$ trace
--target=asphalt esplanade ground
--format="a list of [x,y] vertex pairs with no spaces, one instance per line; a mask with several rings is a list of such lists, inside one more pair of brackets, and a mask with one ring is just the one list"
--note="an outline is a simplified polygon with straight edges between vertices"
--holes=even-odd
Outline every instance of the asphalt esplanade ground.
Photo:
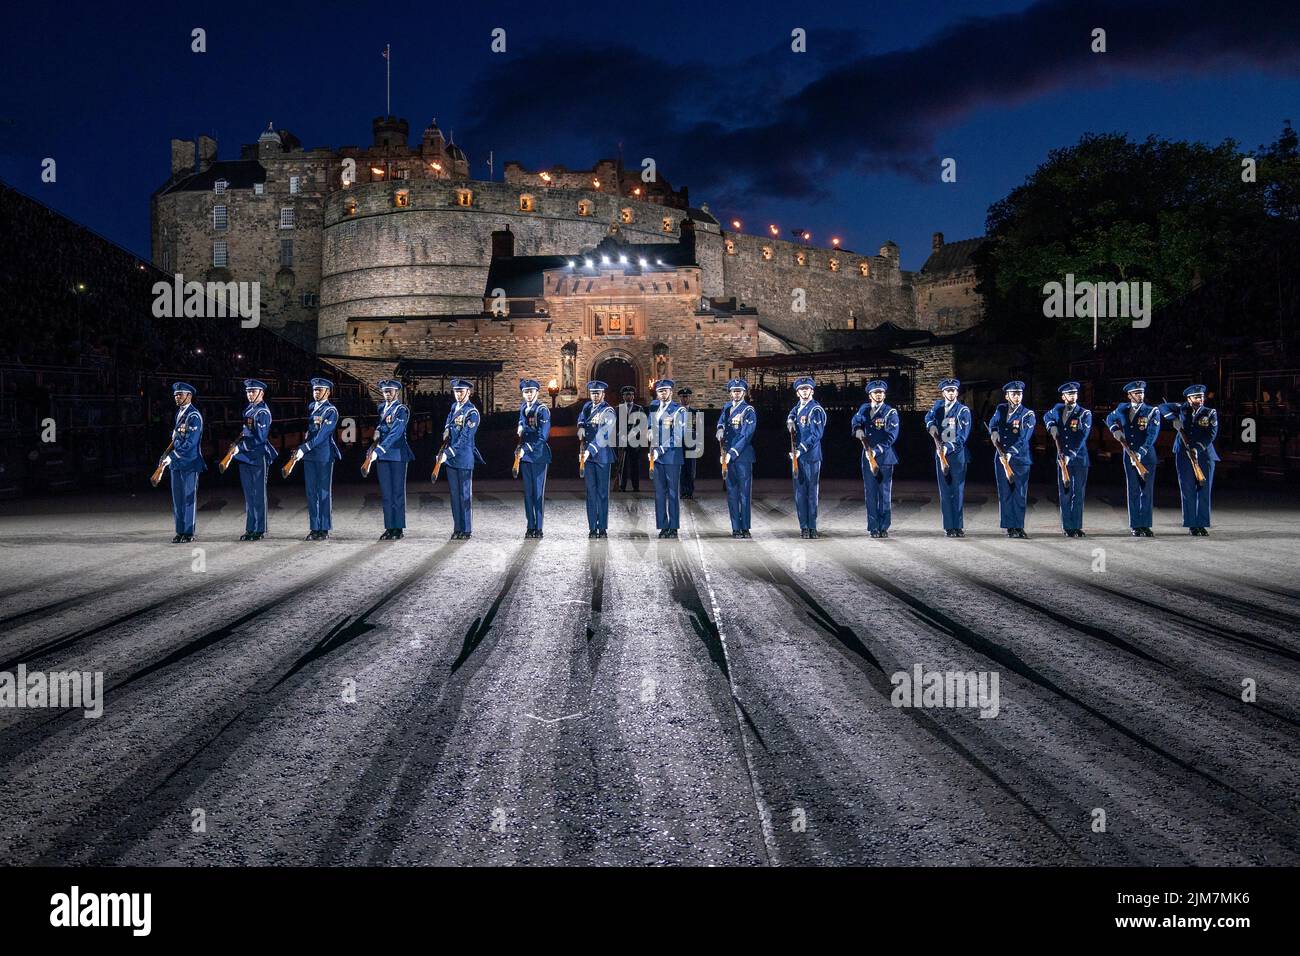
[[[517,484],[479,482],[472,541],[452,543],[446,488],[411,483],[406,539],[377,543],[382,521],[376,485],[338,488],[333,541],[308,544],[302,498],[276,488],[268,540],[241,545],[242,501],[222,491],[202,492],[197,541],[173,546],[167,493],[5,502],[0,511],[0,669],[103,671],[106,696],[101,719],[61,710],[0,710],[0,858],[4,863],[245,864],[843,863],[956,864],[1294,864],[1300,861],[1300,587],[1296,573],[1300,510],[1267,494],[1220,496],[1210,538],[1187,538],[1174,500],[1160,501],[1154,540],[1127,537],[1122,490],[1097,489],[1089,499],[1086,540],[1063,539],[1050,498],[1032,505],[1027,542],[1002,537],[992,488],[971,487],[965,540],[943,538],[932,484],[898,484],[892,539],[867,539],[859,485],[834,482],[823,488],[821,541],[800,540],[788,483],[760,483],[751,541],[733,541],[715,481],[684,507],[680,541],[656,540],[651,496],[614,495],[608,541],[590,542],[576,482],[549,487],[545,540],[525,541]],[[984,719],[974,709],[892,707],[891,674],[924,670],[997,673],[998,715]],[[1255,703],[1241,700],[1244,679],[1258,687]]]

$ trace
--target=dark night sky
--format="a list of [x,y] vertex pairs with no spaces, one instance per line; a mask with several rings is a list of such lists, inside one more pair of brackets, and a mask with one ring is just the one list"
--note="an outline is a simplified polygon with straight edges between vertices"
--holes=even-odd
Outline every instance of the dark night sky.
[[[580,169],[623,148],[629,166],[650,155],[673,186],[690,185],[692,201],[758,232],[769,223],[811,229],[818,245],[837,234],[848,248],[872,252],[887,238],[900,243],[905,268],[920,267],[936,229],[952,240],[981,234],[987,207],[1019,183],[1056,147],[1073,144],[1082,133],[1116,131],[1255,146],[1273,139],[1300,99],[1300,5],[1295,2],[1045,2],[906,0],[885,4],[696,1],[577,5],[558,2],[379,5],[369,14],[352,4],[231,2],[217,4],[21,4],[7,9],[0,46],[0,178],[139,254],[148,255],[148,196],[169,174],[169,138],[215,135],[223,158],[232,158],[272,120],[310,145],[369,144],[371,118],[384,111],[384,43],[393,44],[393,110],[420,131],[434,115],[468,153],[475,178],[485,178],[487,152],[535,167],[559,162]],[[956,184],[940,183],[940,159],[949,155],[959,162]],[[1110,53],[1089,52],[1090,30],[1106,27]],[[809,53],[790,53],[790,30],[807,29]],[[508,53],[489,53],[490,31],[507,29]],[[208,53],[190,53],[190,30],[207,29]],[[42,158],[57,159],[58,183],[39,182]]]

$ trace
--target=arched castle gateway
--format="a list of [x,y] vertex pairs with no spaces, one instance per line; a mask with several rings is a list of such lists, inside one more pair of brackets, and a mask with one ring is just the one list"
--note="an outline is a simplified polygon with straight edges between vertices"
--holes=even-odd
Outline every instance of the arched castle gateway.
[[[328,355],[374,354],[376,340],[444,358],[469,358],[490,343],[512,376],[515,361],[537,354],[535,337],[548,336],[544,314],[523,321],[530,308],[556,308],[555,301],[603,295],[620,283],[622,313],[607,308],[603,322],[663,322],[662,296],[683,296],[676,312],[691,315],[660,333],[650,324],[619,347],[604,340],[602,350],[630,365],[643,384],[653,373],[655,359],[637,349],[668,346],[668,364],[714,372],[732,355],[813,349],[829,330],[872,329],[887,322],[900,329],[958,330],[977,323],[982,313],[970,261],[978,239],[945,246],[937,233],[932,256],[919,274],[900,270],[898,246],[886,241],[874,256],[731,231],[663,180],[649,184],[609,159],[588,170],[527,170],[515,163],[505,164],[505,182],[474,181],[465,152],[433,122],[413,145],[405,119],[378,117],[370,147],[304,148],[289,131],[269,128],[234,161],[218,160],[215,140],[172,141],[172,176],[152,197],[153,258],[160,267],[192,278],[261,282],[263,323]],[[510,322],[481,327],[494,311],[492,272],[506,279],[542,265],[540,256],[581,262],[606,240],[646,250],[647,267],[630,286],[631,272],[600,273],[591,289],[539,290],[533,302],[507,291]],[[754,326],[710,357],[711,337],[722,313],[734,324]],[[590,375],[599,351],[577,334],[576,376]],[[583,317],[585,338],[607,340],[627,333],[594,327]],[[674,292],[662,274],[656,279],[657,249],[671,260]],[[547,366],[530,369],[538,378],[560,373],[558,347]],[[803,312],[791,307],[802,288]]]

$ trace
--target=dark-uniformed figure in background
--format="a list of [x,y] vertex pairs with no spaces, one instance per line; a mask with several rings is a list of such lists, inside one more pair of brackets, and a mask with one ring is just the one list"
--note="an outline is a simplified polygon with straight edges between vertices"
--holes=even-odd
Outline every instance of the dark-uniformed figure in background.
[[378,422],[375,433],[375,460],[383,505],[385,531],[379,540],[395,540],[404,537],[406,497],[406,484],[408,464],[415,457],[409,446],[407,434],[410,418],[409,407],[399,401],[401,383],[394,378],[378,382],[383,400],[378,407]]
[[687,410],[673,399],[674,382],[668,378],[655,383],[656,399],[649,408],[650,448],[649,454],[654,468],[653,475],[656,504],[656,526],[659,530],[659,538],[677,538],[679,529],[680,501],[680,483],[684,459],[684,442]]
[[[1206,386],[1198,383],[1184,390],[1186,402],[1162,404],[1161,414],[1177,431],[1173,449],[1182,503],[1183,523],[1192,536],[1206,536],[1211,522],[1211,496],[1215,465],[1219,458],[1213,444],[1217,436],[1219,426],[1217,411],[1205,406]],[[1199,467],[1203,479],[1197,476],[1194,464]]]
[[259,541],[267,532],[267,472],[271,462],[279,455],[270,442],[271,412],[265,401],[266,383],[255,379],[246,379],[244,383],[247,405],[243,413],[243,426],[237,444],[238,449],[233,460],[239,463],[238,471],[246,505],[246,530],[239,541]]
[[455,403],[446,418],[443,436],[448,442],[447,448],[438,457],[447,469],[454,528],[451,540],[468,540],[472,534],[472,478],[476,460],[484,461],[475,444],[476,433],[481,421],[479,410],[469,401],[473,383],[462,379],[454,379],[452,385]]
[[606,382],[594,380],[588,383],[589,400],[582,406],[577,421],[577,432],[582,451],[586,489],[586,506],[589,525],[589,538],[607,538],[610,485],[610,470],[614,455],[612,445],[616,423],[616,412],[605,403]]
[[[1108,430],[1123,447],[1123,466],[1126,482],[1128,514],[1132,536],[1153,537],[1153,506],[1155,490],[1156,464],[1155,444],[1160,427],[1160,415],[1158,409],[1144,402],[1146,383],[1140,380],[1129,382],[1124,389],[1129,401],[1121,404],[1107,416],[1106,423]],[[1141,463],[1146,472],[1145,476],[1140,473],[1133,462],[1134,457]]]
[[[794,388],[798,397],[798,403],[787,415],[787,427],[793,438],[798,455],[797,472],[793,479],[795,502],[802,538],[818,538],[817,521],[820,471],[822,459],[821,443],[827,420],[827,412],[813,397],[815,382],[811,377],[801,377],[795,381]],[[789,455],[793,461],[796,453],[792,450]]]
[[309,534],[305,540],[327,540],[332,528],[332,474],[335,461],[342,459],[333,434],[338,426],[339,413],[329,400],[333,382],[323,378],[314,378],[310,380],[314,399],[308,408],[308,428],[305,439],[294,452],[294,457],[302,460],[309,518]]
[[525,538],[543,538],[544,499],[545,485],[551,454],[548,443],[551,425],[549,409],[539,401],[540,382],[532,379],[522,379],[520,383],[521,398],[517,434],[522,450],[520,461],[520,476],[523,487],[523,496],[527,527]]
[[[898,437],[901,419],[897,410],[886,404],[887,383],[882,380],[872,380],[866,386],[869,401],[861,405],[851,420],[851,427],[854,437],[866,444],[860,455],[869,535],[874,538],[887,538],[892,519],[892,479],[897,456],[893,446]],[[869,447],[875,458],[876,470],[872,469],[867,453]]]
[[[684,455],[681,473],[680,490],[682,499],[693,499],[695,486],[697,458]],[[688,420],[695,414],[691,407],[692,390],[689,386],[685,386],[676,392],[678,400]],[[688,423],[692,427],[693,421]]]
[[644,416],[646,409],[635,402],[636,389],[632,386],[624,386],[621,390],[622,402],[618,410],[619,420],[619,428],[616,434],[617,462],[615,469],[618,475],[618,490],[625,493],[630,479],[634,493],[639,491],[639,481],[644,450],[639,444],[627,442],[628,435],[638,430],[637,423],[642,420],[634,416]]
[[[958,401],[960,381],[954,378],[946,378],[939,383],[942,397],[935,402],[924,418],[925,427],[936,444],[935,467],[940,497],[943,526],[947,537],[964,537],[964,491],[969,455],[966,447],[972,425],[972,415],[969,408]],[[945,454],[947,469],[939,454],[940,450]]]
[[170,473],[175,534],[171,543],[186,543],[192,541],[195,533],[197,488],[199,474],[207,469],[201,455],[201,442],[203,427],[203,418],[192,403],[196,389],[186,382],[177,382],[172,385],[175,404],[178,409],[172,433],[172,449],[163,460]]
[[755,456],[752,441],[756,428],[756,409],[746,401],[748,385],[744,378],[735,378],[726,383],[731,398],[722,408],[716,434],[720,447],[720,455],[728,461],[725,482],[733,538],[751,538],[752,469]]
[[[1005,529],[1008,537],[1027,538],[1024,527],[1027,507],[1027,489],[1031,464],[1030,440],[1036,423],[1036,415],[1022,404],[1024,385],[1023,381],[1011,381],[1004,386],[1004,395],[1007,401],[998,405],[988,425],[995,449],[994,468],[1000,503],[1000,526]],[[1010,464],[1012,475],[1009,480],[1003,465],[1004,460]]]
[[[1063,533],[1069,537],[1086,537],[1082,527],[1085,502],[1085,492],[1090,463],[1087,446],[1092,424],[1092,413],[1078,404],[1079,382],[1071,381],[1062,384],[1058,390],[1063,400],[1044,414],[1044,424],[1057,446],[1057,473],[1058,497]],[[1060,466],[1063,461],[1070,480],[1067,486]]]

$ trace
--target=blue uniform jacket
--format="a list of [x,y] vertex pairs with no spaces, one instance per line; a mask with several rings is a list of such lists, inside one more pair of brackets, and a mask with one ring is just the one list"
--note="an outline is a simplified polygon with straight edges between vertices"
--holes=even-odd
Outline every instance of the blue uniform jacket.
[[547,464],[553,459],[548,443],[551,425],[549,409],[539,401],[531,404],[520,403],[518,427],[523,430],[519,433],[523,448],[522,460],[538,464]]
[[657,401],[652,402],[648,410],[650,445],[657,464],[672,465],[684,464],[684,454],[685,432],[689,411],[673,399],[663,406]]
[[875,408],[869,403],[863,403],[851,420],[851,431],[855,433],[858,428],[863,429],[865,439],[876,456],[877,465],[894,465],[899,462],[893,447],[898,437],[900,428],[900,417],[898,411],[885,403]]
[[612,407],[603,402],[596,407],[588,400],[583,406],[577,420],[580,436],[592,454],[591,460],[599,464],[611,464],[615,454],[613,445],[616,419],[616,413]]
[[1087,467],[1090,463],[1087,444],[1092,426],[1092,412],[1077,404],[1070,411],[1062,401],[1044,414],[1044,423],[1049,432],[1056,430],[1066,457],[1067,465],[1072,463]]
[[481,419],[478,409],[469,402],[454,404],[447,416],[445,424],[445,432],[449,439],[446,464],[452,467],[471,470],[475,467],[475,460],[484,461],[475,444],[475,438]]
[[378,423],[375,430],[374,439],[377,445],[377,461],[408,462],[416,458],[409,446],[406,433],[410,417],[410,410],[405,404],[395,401],[391,403],[384,402],[378,405]]
[[177,411],[172,436],[173,448],[168,457],[174,470],[181,473],[202,472],[206,470],[206,465],[201,456],[201,442],[203,427],[202,415],[190,404]]
[[1182,422],[1183,426],[1182,430],[1175,439],[1173,450],[1175,456],[1181,454],[1189,440],[1199,459],[1218,462],[1220,459],[1213,445],[1217,436],[1219,425],[1217,411],[1204,405],[1194,411],[1189,403],[1166,403],[1160,407],[1161,416],[1171,421],[1176,418]]
[[756,459],[752,441],[756,426],[756,409],[744,400],[736,403],[729,402],[724,404],[718,423],[718,434],[722,443],[723,453],[737,452],[730,460],[751,463]]
[[948,408],[943,399],[938,399],[923,419],[927,431],[934,426],[939,432],[939,439],[950,462],[966,462],[969,458],[966,448],[972,425],[972,416],[969,408],[957,400]]
[[1134,452],[1141,456],[1154,447],[1160,428],[1160,412],[1154,407],[1145,403],[1136,407],[1137,415],[1130,421],[1130,411],[1134,406],[1128,402],[1123,402],[1107,416],[1106,423],[1108,430],[1114,431],[1117,426]]
[[827,420],[825,409],[813,398],[805,405],[796,405],[787,416],[787,421],[795,424],[795,439],[798,445],[800,459],[811,464],[822,461],[821,443]]
[[304,460],[322,462],[341,459],[341,454],[334,440],[333,436],[338,423],[339,415],[337,408],[327,400],[322,402],[312,401],[309,412],[308,432],[300,447],[304,454]]
[[243,411],[244,422],[240,437],[237,443],[239,450],[234,457],[234,460],[250,464],[260,464],[273,461],[278,457],[278,453],[269,440],[269,436],[272,417],[270,410],[265,402],[248,405]]
[[1008,403],[999,403],[988,425],[991,436],[995,433],[999,436],[1003,451],[1008,452],[1012,463],[1031,463],[1030,440],[1036,424],[1036,414],[1022,404],[1012,412]]

